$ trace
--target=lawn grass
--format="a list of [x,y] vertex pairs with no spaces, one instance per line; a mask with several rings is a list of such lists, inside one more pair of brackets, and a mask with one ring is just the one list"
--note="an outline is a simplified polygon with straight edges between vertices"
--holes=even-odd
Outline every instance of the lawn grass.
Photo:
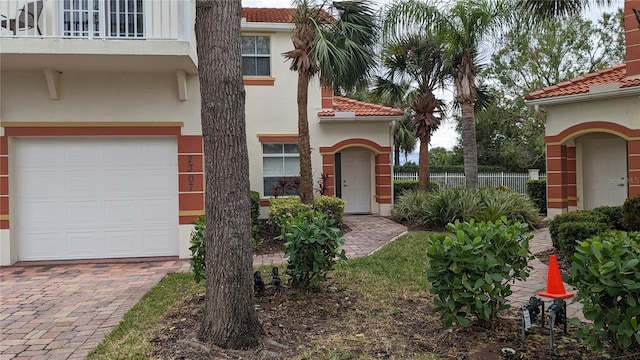
[[[400,311],[394,303],[395,299],[423,299],[428,297],[428,285],[425,274],[427,264],[426,243],[429,232],[412,232],[391,243],[369,256],[345,261],[338,264],[335,270],[329,274],[331,283],[344,288],[350,292],[357,294],[359,311],[367,320],[367,326],[378,329],[375,334],[360,337],[355,330],[362,326],[363,318],[343,319],[340,326],[345,329],[345,333],[331,334],[314,342],[311,348],[300,355],[304,358],[325,359],[336,359],[353,358],[353,349],[366,348],[384,339],[390,318]],[[88,359],[148,359],[153,351],[149,341],[163,316],[171,307],[192,294],[204,291],[204,282],[198,285],[194,283],[192,274],[170,274],[140,300],[124,317],[122,321],[90,354]],[[430,359],[435,358],[430,354],[413,354],[405,358]],[[349,337],[343,335],[349,334],[350,329],[354,330]],[[425,313],[425,318],[434,315]]]
[[149,341],[153,335],[159,321],[170,308],[187,296],[204,290],[204,282],[196,284],[191,273],[175,273],[167,276],[148,292],[141,299],[133,308],[124,315],[123,319],[87,357],[87,359],[149,359],[152,351],[152,347]]

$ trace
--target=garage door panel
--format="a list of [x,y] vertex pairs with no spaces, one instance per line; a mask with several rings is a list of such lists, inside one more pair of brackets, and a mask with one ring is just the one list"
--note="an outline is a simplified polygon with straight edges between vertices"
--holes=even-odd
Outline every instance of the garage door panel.
[[100,231],[68,231],[66,234],[68,252],[71,258],[92,258],[99,257],[104,251],[102,232]]
[[165,228],[149,229],[143,231],[143,236],[142,236],[145,253],[160,255],[176,251],[176,250],[172,244],[176,242],[168,241],[173,237],[178,236],[177,232],[174,232],[172,229],[164,227]]
[[120,230],[116,231],[112,230],[104,230],[105,248],[105,253],[110,257],[132,257],[141,254],[143,249],[141,245],[142,241],[137,230],[133,229],[129,230]]
[[19,260],[42,260],[161,256],[178,255],[177,143],[175,138],[90,138],[86,139],[56,138],[43,138],[23,139],[16,139],[16,228]]
[[177,179],[177,173],[175,172],[175,168],[169,167],[164,167],[162,168],[150,168],[141,170],[141,177],[142,191],[145,195],[166,194],[170,189],[173,190],[178,188]]
[[66,221],[62,224],[77,226],[102,226],[102,210],[101,212],[102,202],[94,200],[76,201],[71,200],[65,202],[66,209],[65,213],[66,217]]
[[136,195],[141,192],[140,175],[140,171],[137,169],[106,169],[103,176],[104,182],[104,191],[116,195],[120,195],[127,194]]

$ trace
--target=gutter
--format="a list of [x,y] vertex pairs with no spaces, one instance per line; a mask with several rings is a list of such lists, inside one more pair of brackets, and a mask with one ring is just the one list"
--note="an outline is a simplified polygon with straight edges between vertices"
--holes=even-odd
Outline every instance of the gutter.
[[590,93],[578,94],[530,100],[525,100],[525,104],[529,106],[534,106],[538,110],[540,106],[547,106],[563,104],[598,100],[640,95],[640,85],[631,87],[605,91],[601,91],[594,93]]
[[325,116],[318,116],[321,123],[347,123],[370,122],[390,122],[397,121],[401,120],[403,116],[363,116],[347,117]]
[[293,23],[276,23],[254,22],[248,22],[243,18],[241,25],[241,30],[267,31],[290,31],[294,30],[295,26]]

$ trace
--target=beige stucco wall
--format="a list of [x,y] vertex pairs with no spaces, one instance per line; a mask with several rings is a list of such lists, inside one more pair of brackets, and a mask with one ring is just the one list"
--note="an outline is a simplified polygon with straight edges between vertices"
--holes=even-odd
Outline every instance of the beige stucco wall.
[[617,123],[632,129],[640,129],[640,98],[637,96],[631,96],[604,100],[597,100],[586,102],[582,102],[549,106],[546,107],[547,114],[546,123],[546,135],[556,135],[568,128],[580,123],[601,121]]

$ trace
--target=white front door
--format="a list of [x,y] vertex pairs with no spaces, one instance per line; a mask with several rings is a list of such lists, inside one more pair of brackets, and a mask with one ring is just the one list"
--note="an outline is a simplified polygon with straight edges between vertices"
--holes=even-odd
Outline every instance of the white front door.
[[345,209],[345,213],[371,213],[371,156],[369,151],[343,151],[341,154],[341,183],[342,199],[346,201]]
[[585,202],[584,206],[586,210],[592,209],[599,206],[617,206],[622,205],[627,197],[628,192],[627,175],[627,157],[626,140],[616,137],[608,137],[600,139],[586,139],[581,141],[582,146],[585,192],[584,191]]
[[19,261],[165,256],[178,256],[178,219],[177,144],[175,138],[133,138],[20,138],[15,140],[16,200],[16,237]]

